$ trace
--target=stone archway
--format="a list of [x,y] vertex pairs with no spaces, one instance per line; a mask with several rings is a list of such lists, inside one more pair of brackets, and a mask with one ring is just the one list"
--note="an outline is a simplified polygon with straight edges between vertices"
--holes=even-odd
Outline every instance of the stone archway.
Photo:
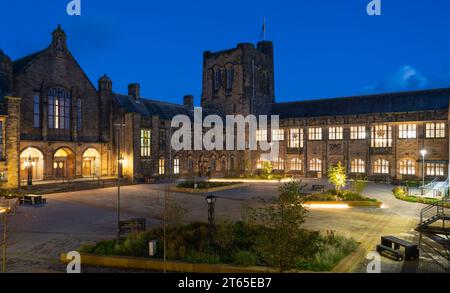
[[29,168],[31,168],[31,176],[33,181],[39,181],[44,180],[44,157],[42,152],[38,149],[34,147],[28,147],[21,152],[20,159],[20,182],[27,181],[28,177]]
[[56,179],[60,179],[75,178],[75,154],[71,149],[66,147],[62,147],[55,151],[53,158],[53,177]]
[[100,176],[101,156],[99,152],[94,148],[89,148],[83,153],[82,172],[82,176],[85,177]]

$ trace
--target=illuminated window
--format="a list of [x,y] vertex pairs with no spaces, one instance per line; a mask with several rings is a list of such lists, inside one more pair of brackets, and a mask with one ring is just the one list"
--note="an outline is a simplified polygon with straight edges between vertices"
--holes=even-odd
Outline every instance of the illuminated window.
[[381,148],[392,147],[392,127],[387,125],[376,125],[372,127],[371,142],[371,147],[374,148]]
[[330,127],[329,130],[329,140],[342,140],[343,138],[343,128],[341,127]]
[[399,125],[399,138],[402,139],[413,139],[417,137],[417,128],[416,124],[403,124]]
[[66,90],[59,88],[54,88],[49,91],[48,96],[48,127],[51,129],[70,129],[70,115],[71,101],[70,94]]
[[164,158],[160,158],[159,160],[158,167],[158,174],[160,175],[164,175],[165,173],[165,160]]
[[295,128],[289,130],[289,147],[292,148],[303,148],[304,144],[303,139],[303,129]]
[[350,129],[350,138],[353,140],[361,140],[366,139],[366,127],[364,126],[352,126]]
[[415,175],[416,173],[416,162],[412,160],[401,160],[400,163],[399,173],[402,175]]
[[426,138],[444,138],[446,137],[445,130],[445,123],[427,123],[426,126]]
[[147,129],[141,129],[141,157],[150,157],[151,155],[151,130]]
[[298,158],[293,158],[292,160],[291,158],[290,165],[290,169],[294,171],[302,171],[303,167],[302,169],[302,161]]
[[256,165],[257,169],[262,169],[264,167],[264,163],[267,162],[267,161],[261,158],[257,160]]
[[426,163],[426,175],[429,176],[445,176],[446,164],[440,163]]
[[259,141],[267,141],[267,130],[257,130],[256,135],[256,140]]
[[379,159],[375,161],[373,167],[373,172],[376,174],[389,174],[389,163],[387,160],[381,159]]
[[309,162],[309,169],[310,171],[321,172],[322,170],[322,161],[320,159],[314,158]]
[[34,128],[40,128],[40,98],[39,93],[35,93],[34,95],[34,99],[33,116],[33,122]]
[[365,173],[365,162],[361,159],[355,159],[351,161],[351,173]]
[[273,129],[272,132],[272,141],[283,141],[284,139],[284,130],[282,129]]
[[309,128],[309,140],[322,140],[322,128]]
[[275,159],[272,163],[272,166],[273,170],[284,170],[284,160],[280,158]]
[[173,173],[175,174],[179,174],[180,172],[180,162],[179,158],[175,158],[173,161]]

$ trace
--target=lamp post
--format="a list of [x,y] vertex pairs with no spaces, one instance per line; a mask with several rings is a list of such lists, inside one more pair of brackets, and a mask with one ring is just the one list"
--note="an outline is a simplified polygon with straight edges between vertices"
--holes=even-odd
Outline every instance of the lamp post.
[[425,181],[425,157],[427,153],[427,150],[423,149],[420,152],[420,153],[422,157],[422,195],[424,195]]
[[208,222],[210,226],[214,226],[215,224],[215,205],[217,198],[217,197],[211,194],[210,194],[206,197],[206,201],[208,205]]
[[29,154],[29,158],[25,159],[25,166],[27,169],[27,186],[32,186],[33,182],[32,184],[33,177],[32,179],[32,168],[34,164],[34,159]]

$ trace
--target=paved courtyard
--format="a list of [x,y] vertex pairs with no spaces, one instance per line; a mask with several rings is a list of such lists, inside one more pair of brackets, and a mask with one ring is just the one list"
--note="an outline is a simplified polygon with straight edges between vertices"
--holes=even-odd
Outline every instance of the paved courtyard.
[[[100,189],[47,195],[48,206],[44,207],[19,207],[10,221],[9,259],[8,263],[9,271],[18,272],[64,272],[64,266],[59,263],[59,253],[75,250],[83,243],[115,237],[116,227],[117,189],[112,188]],[[361,248],[372,251],[382,235],[394,235],[405,239],[414,240],[417,236],[414,229],[418,222],[422,205],[395,200],[391,192],[392,186],[370,183],[366,191],[366,195],[383,201],[383,208],[311,209],[304,228],[323,231],[334,230],[340,234],[351,237],[361,243]],[[160,225],[164,197],[166,185],[138,185],[123,187],[121,205],[122,218],[146,217],[149,227]],[[256,204],[256,198],[268,199],[276,196],[279,183],[256,183],[240,189],[232,190],[215,193],[219,198],[216,205],[217,221],[239,219],[243,216],[243,207]],[[185,221],[205,221],[207,216],[207,207],[204,195],[171,193],[170,197],[188,210]],[[388,272],[400,272],[403,268],[402,264],[383,259],[382,270]],[[361,257],[353,261],[360,264],[354,271],[365,271],[364,261]],[[327,184],[306,179],[305,183],[314,184]]]

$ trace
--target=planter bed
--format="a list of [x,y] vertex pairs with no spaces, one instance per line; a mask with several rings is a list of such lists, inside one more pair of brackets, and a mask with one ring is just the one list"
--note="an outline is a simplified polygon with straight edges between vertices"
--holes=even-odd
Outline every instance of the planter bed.
[[197,189],[191,188],[180,187],[174,186],[169,189],[173,192],[186,193],[190,193],[194,194],[199,193],[205,194],[203,193],[217,192],[245,187],[249,185],[242,183],[234,183],[236,184],[232,184],[221,186],[209,188],[195,188]]
[[306,204],[304,205],[314,205],[318,206],[323,205],[346,205],[349,207],[372,207],[381,208],[382,204],[382,202],[367,201],[308,201],[304,203]]

